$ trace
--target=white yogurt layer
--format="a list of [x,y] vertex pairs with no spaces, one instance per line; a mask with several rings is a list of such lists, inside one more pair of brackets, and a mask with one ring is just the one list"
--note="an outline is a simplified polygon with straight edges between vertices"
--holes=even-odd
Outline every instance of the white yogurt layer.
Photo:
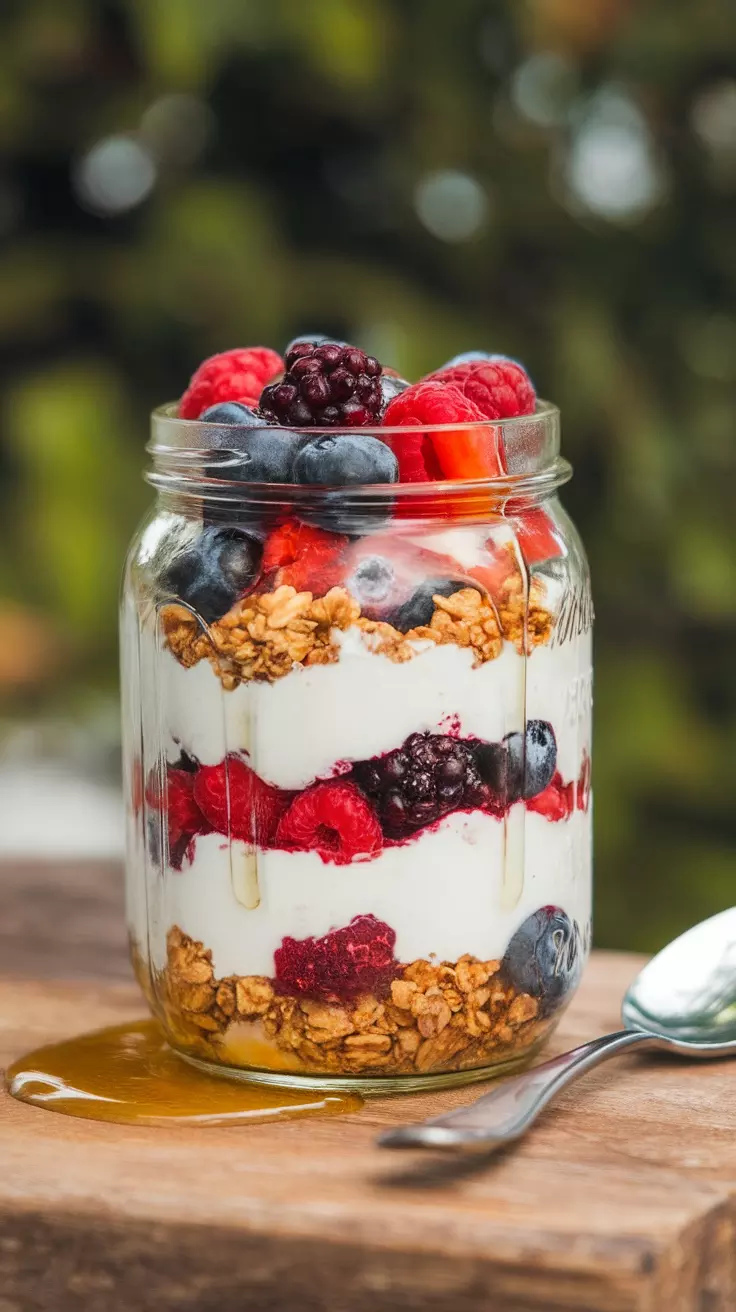
[[[373,861],[345,866],[324,863],[318,854],[275,851],[253,853],[244,843],[213,834],[197,839],[193,863],[165,876],[152,914],[150,949],[156,966],[164,965],[166,929],[174,924],[212,950],[216,975],[274,974],[274,953],[284,937],[319,937],[365,913],[391,924],[397,934],[396,955],[404,962],[432,955],[452,961],[467,952],[484,959],[502,956],[513,933],[529,915],[544,905],[558,905],[583,928],[590,918],[590,814],[577,812],[565,822],[553,823],[534,813],[526,813],[523,879],[510,881],[522,891],[511,904],[505,895],[505,822],[481,813],[453,815],[405,846],[387,848]],[[235,893],[245,880],[259,891],[260,902],[254,910],[245,907]],[[146,943],[145,926],[139,926],[139,941]]]
[[551,720],[557,736],[560,768],[567,779],[576,777],[589,731],[590,641],[588,634],[557,647],[539,647],[526,659],[508,642],[499,657],[474,669],[472,651],[451,644],[432,647],[401,665],[370,651],[357,629],[343,635],[340,662],[299,668],[273,683],[252,682],[225,693],[207,661],[185,670],[167,649],[160,652],[160,711],[165,741],[172,761],[180,746],[204,764],[218,764],[228,752],[247,752],[250,764],[262,778],[285,789],[299,789],[334,772],[339,763],[373,758],[397,747],[414,731],[446,732],[451,723],[463,736],[473,736],[492,742],[523,726],[525,717]]

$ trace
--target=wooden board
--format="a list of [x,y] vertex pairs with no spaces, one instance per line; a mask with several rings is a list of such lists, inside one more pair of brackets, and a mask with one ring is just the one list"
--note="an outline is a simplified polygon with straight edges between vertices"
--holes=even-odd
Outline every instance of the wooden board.
[[[378,1129],[476,1097],[475,1090],[372,1101],[361,1114],[341,1119],[223,1129],[141,1129],[70,1120],[0,1098],[0,1312],[189,1312],[260,1310],[264,1312],[404,1312],[553,1312],[557,1310],[734,1312],[736,1304],[736,1064],[692,1065],[632,1053],[594,1074],[566,1093],[522,1145],[482,1165],[428,1154],[390,1154],[373,1146]],[[135,986],[94,979],[63,983],[21,978],[21,971],[0,980],[0,1065],[45,1041],[142,1013]],[[620,996],[639,964],[632,956],[598,954],[554,1044],[558,1050],[616,1026]]]

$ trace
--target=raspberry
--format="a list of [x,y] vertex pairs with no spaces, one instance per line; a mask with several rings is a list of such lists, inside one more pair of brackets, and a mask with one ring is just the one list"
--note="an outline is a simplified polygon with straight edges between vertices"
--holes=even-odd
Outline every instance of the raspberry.
[[[151,771],[145,790],[145,800],[153,811],[165,812],[168,836],[169,862],[172,868],[180,871],[189,846],[195,836],[212,831],[210,824],[194,798],[194,776],[190,770],[168,765],[165,786],[165,804],[162,804],[161,790],[157,771]],[[154,826],[159,829],[160,823],[157,819]],[[160,849],[160,840],[157,845]]]
[[322,999],[326,1001],[349,1001],[366,994],[385,996],[399,967],[394,954],[396,935],[392,928],[368,913],[354,918],[348,926],[335,930],[318,939],[310,937],[300,941],[286,936],[274,954],[277,987],[281,992]]
[[[400,435],[384,435],[384,441],[391,446],[399,462],[401,481],[421,481],[437,477],[449,479],[479,479],[496,477],[503,472],[503,464],[497,448],[497,438],[492,427],[449,429],[449,424],[477,425],[486,419],[484,412],[443,374],[413,385],[392,401],[385,412],[383,423],[386,428],[440,425],[444,427],[428,434],[410,434],[407,439]],[[402,447],[407,446],[402,465]]]
[[457,387],[467,399],[473,402],[486,418],[496,420],[534,413],[536,403],[536,394],[530,379],[521,365],[504,357],[498,357],[492,360],[464,363],[444,370],[430,377]]
[[185,419],[196,419],[213,404],[228,401],[240,401],[251,407],[257,405],[264,386],[283,370],[283,361],[277,353],[266,347],[237,348],[217,354],[204,361],[195,372],[179,404],[179,417]]
[[375,802],[386,833],[393,838],[400,839],[432,823],[452,811],[479,808],[491,802],[490,790],[481,778],[472,748],[454,737],[414,732],[401,747],[383,757],[355,764],[353,773],[357,783]]
[[286,357],[286,374],[281,382],[265,388],[260,400],[260,410],[273,421],[295,427],[363,426],[378,422],[383,406],[383,396],[380,382],[382,367],[378,361],[356,347],[334,343],[316,343],[301,341],[291,346]]
[[345,575],[343,560],[350,541],[345,536],[307,525],[293,518],[276,529],[269,535],[265,545],[262,566],[263,573],[268,575],[275,571],[273,586],[291,585],[298,591],[308,590],[320,596],[343,582]]
[[372,858],[381,850],[383,843],[381,828],[374,810],[358,788],[353,783],[336,780],[319,783],[297,796],[280,822],[276,835],[276,845],[318,852],[322,860],[347,865],[354,860]]
[[265,848],[271,843],[282,816],[292,796],[266,783],[238,756],[231,755],[217,765],[200,767],[194,783],[194,797],[201,810],[215,831]]

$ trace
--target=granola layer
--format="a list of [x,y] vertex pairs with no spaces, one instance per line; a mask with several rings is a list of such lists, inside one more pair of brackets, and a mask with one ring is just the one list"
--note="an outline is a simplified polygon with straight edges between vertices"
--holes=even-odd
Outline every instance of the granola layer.
[[326,1002],[277,993],[271,980],[262,976],[215,977],[211,950],[173,926],[167,938],[167,964],[159,980],[159,995],[172,1035],[192,1051],[211,1060],[228,1064],[228,1033],[234,1025],[254,1025],[291,1063],[280,1057],[276,1067],[306,1073],[353,1076],[426,1074],[474,1068],[505,1060],[534,1046],[551,1023],[540,1015],[538,1000],[505,984],[499,960],[482,961],[467,954],[454,962],[435,963],[422,959],[400,966],[386,998],[365,995],[350,1003]]
[[505,639],[523,654],[550,640],[554,616],[544,608],[541,586],[533,580],[527,597],[520,572],[514,571],[502,582],[495,602],[475,587],[465,587],[447,597],[438,594],[433,597],[434,610],[430,623],[403,633],[389,624],[363,617],[359,603],[344,588],[334,588],[320,598],[285,585],[270,593],[254,594],[243,598],[220,620],[204,631],[195,615],[185,607],[173,603],[162,608],[161,615],[166,644],[181,665],[189,667],[207,659],[227,691],[251,680],[274,682],[299,665],[329,664],[340,660],[339,634],[356,627],[362,634],[369,648],[399,664],[411,660],[425,649],[424,644],[452,644],[472,650],[476,667],[499,656]]

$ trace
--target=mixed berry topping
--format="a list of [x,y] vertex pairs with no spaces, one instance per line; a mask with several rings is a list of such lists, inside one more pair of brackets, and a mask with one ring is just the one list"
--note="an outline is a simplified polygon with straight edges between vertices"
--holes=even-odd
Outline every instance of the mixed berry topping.
[[349,1001],[367,993],[379,998],[385,996],[398,970],[398,963],[394,955],[396,933],[390,926],[370,914],[355,917],[349,925],[332,931],[320,939],[312,937],[302,940],[286,937],[274,954],[275,983],[282,992],[332,1002]]
[[283,370],[284,363],[280,355],[266,347],[253,347],[242,349],[232,349],[213,356],[204,361],[193,374],[189,386],[179,402],[179,417],[185,419],[198,419],[209,408],[221,402],[238,401],[250,407],[257,405],[264,387]]
[[276,422],[299,427],[360,427],[378,422],[383,408],[383,397],[380,380],[382,365],[357,347],[330,342],[296,341],[286,354],[286,371],[281,381],[265,388],[260,399],[261,412]]
[[511,939],[502,963],[502,972],[506,981],[520,993],[527,993],[539,1000],[541,1015],[549,1015],[577,985],[583,962],[583,945],[579,928],[559,907],[543,907],[526,919]]
[[[405,482],[494,478],[506,471],[498,434],[483,422],[534,413],[537,394],[523,366],[508,357],[472,351],[459,355],[436,372],[412,384],[355,345],[313,333],[292,340],[283,359],[269,348],[234,349],[209,358],[197,369],[178,407],[181,418],[199,418],[213,426],[212,445],[223,446],[215,428],[237,427],[239,434],[230,439],[238,452],[254,447],[250,461],[212,475],[245,481],[292,482],[339,487],[360,483]],[[256,445],[254,434],[245,441],[241,431],[264,429],[275,441],[276,429],[303,430],[311,427],[352,429],[365,427],[420,428],[426,431],[359,443],[318,443],[287,458],[285,447],[271,455],[268,436]],[[393,450],[397,462],[387,460],[385,446]]]
[[449,736],[417,732],[408,738],[402,747],[379,758],[353,766],[353,778],[375,804],[385,833],[391,838],[400,839],[432,824],[449,812],[487,807],[492,801],[491,792],[481,777],[472,747],[461,740]]

